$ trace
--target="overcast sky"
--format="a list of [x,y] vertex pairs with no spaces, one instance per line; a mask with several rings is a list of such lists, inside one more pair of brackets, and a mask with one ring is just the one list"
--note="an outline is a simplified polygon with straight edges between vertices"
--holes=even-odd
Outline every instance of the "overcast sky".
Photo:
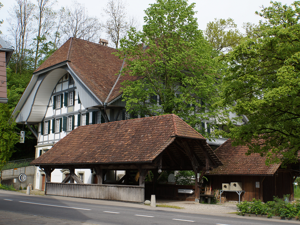
[[[196,2],[196,8],[198,21],[200,29],[204,30],[207,23],[214,20],[214,18],[222,19],[233,18],[236,23],[237,23],[239,28],[241,29],[244,22],[258,23],[260,17],[255,14],[255,11],[260,11],[261,7],[270,5],[270,0],[190,0],[189,3]],[[150,4],[155,2],[155,0],[125,0],[127,8],[127,12],[129,16],[133,16],[138,22],[142,27],[143,23],[144,11]],[[106,5],[108,0],[77,0],[77,2],[84,5],[87,9],[89,15],[97,16],[101,20],[106,21],[101,14],[103,14],[103,9]],[[16,3],[16,0],[0,0],[4,6],[0,11],[0,19],[4,19],[4,24],[0,27],[4,35],[8,26],[7,19],[9,10],[11,10],[13,5]],[[57,9],[63,6],[70,6],[76,1],[72,0],[57,0],[56,9]],[[295,1],[293,0],[282,0],[281,3],[289,5]],[[35,4],[36,0],[30,0]]]

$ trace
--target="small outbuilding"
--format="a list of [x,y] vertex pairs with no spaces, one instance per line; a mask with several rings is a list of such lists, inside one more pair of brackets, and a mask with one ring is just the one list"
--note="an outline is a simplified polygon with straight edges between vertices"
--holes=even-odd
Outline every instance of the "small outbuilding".
[[265,163],[266,158],[261,156],[257,153],[247,156],[246,152],[250,149],[246,146],[232,146],[232,140],[228,139],[225,143],[215,150],[216,154],[223,164],[223,165],[209,172],[204,176],[207,176],[209,181],[206,188],[207,191],[221,190],[223,199],[229,201],[239,201],[239,192],[242,201],[246,200],[250,201],[253,199],[259,199],[265,202],[273,200],[274,195],[275,196],[282,198],[286,195],[290,195],[290,199],[294,199],[294,193],[293,184],[296,177],[299,176],[299,164],[286,165],[284,168],[281,164],[272,164],[268,167]]
[[[157,179],[158,174],[164,170],[194,170],[196,179],[195,192],[195,198],[199,200],[200,192],[199,174],[203,175],[207,171],[216,168],[222,164],[214,152],[207,143],[205,138],[190,126],[177,116],[173,115],[166,115],[119,121],[78,127],[58,142],[49,150],[30,164],[38,166],[46,173],[46,184],[45,193],[51,195],[117,200],[137,202],[143,202],[145,199],[145,177],[151,171],[154,176],[153,180]],[[96,184],[83,184],[79,177],[74,173],[75,168],[89,168],[95,172],[96,180]],[[55,168],[68,169],[69,173],[62,183],[57,183],[51,182],[51,173]],[[125,171],[125,175],[119,179],[109,181],[104,177],[112,170],[121,170]],[[151,189],[152,194],[156,193],[155,181]]]

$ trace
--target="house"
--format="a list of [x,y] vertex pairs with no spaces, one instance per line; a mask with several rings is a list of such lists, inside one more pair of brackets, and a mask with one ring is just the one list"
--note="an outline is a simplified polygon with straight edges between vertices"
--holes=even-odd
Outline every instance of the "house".
[[291,164],[284,167],[280,164],[272,164],[269,166],[265,165],[266,158],[261,156],[257,153],[248,156],[244,154],[250,149],[246,146],[232,146],[232,140],[229,139],[223,144],[215,150],[216,154],[223,164],[223,165],[211,171],[205,175],[208,179],[208,183],[206,187],[206,192],[212,192],[216,190],[224,190],[221,197],[225,197],[227,201],[238,201],[239,197],[236,191],[240,190],[244,191],[241,195],[241,200],[245,200],[250,201],[254,198],[259,199],[265,202],[273,200],[273,195],[282,198],[289,193],[291,199],[293,199],[294,190],[293,187],[293,182],[300,172],[299,168],[299,164]]
[[[118,121],[108,123],[85,126],[80,126],[58,142],[48,151],[40,157],[34,160],[31,164],[37,166],[45,171],[47,177],[46,190],[45,194],[78,197],[130,201],[137,202],[144,202],[146,189],[148,189],[152,194],[156,194],[159,187],[152,189],[156,182],[152,183],[151,187],[145,187],[145,176],[151,171],[154,176],[153,180],[157,179],[159,173],[163,170],[194,170],[196,178],[199,172],[203,172],[217,167],[223,165],[207,143],[205,138],[176,115],[170,114],[166,115]],[[75,169],[87,169],[95,171],[97,178],[97,184],[91,185],[82,183],[78,175],[76,175]],[[56,182],[52,177],[53,170],[58,168],[67,169],[70,173],[63,182]],[[119,179],[110,178],[106,175],[109,170],[122,170],[127,173]],[[194,198],[199,199],[200,190],[196,184]]]
[[14,48],[8,43],[0,37],[0,103],[7,103],[8,99],[7,98],[7,86],[6,71],[6,67],[9,62],[9,61],[14,50]]
[[[26,125],[30,129],[37,139],[37,143],[35,151],[35,158],[40,157],[44,153],[51,149],[53,145],[62,139],[73,130],[81,126],[104,123],[114,121],[124,120],[129,118],[125,111],[125,104],[122,100],[121,83],[125,80],[131,80],[136,78],[129,76],[120,76],[125,63],[113,54],[116,50],[107,46],[106,42],[101,39],[99,44],[75,38],[71,38],[63,45],[40,66],[33,74],[32,78],[17,105],[14,111],[17,123]],[[95,172],[88,169],[76,169],[75,172],[81,178],[84,183],[95,183]],[[37,168],[35,177],[34,188],[44,190],[45,172]],[[68,169],[56,169],[52,174],[51,181],[55,181],[60,182],[66,178],[69,173]],[[214,143],[209,143],[219,145],[225,141],[225,139],[221,139]],[[112,171],[108,176],[112,177],[115,176]]]
[[[34,73],[28,85],[16,107],[13,113],[17,113],[16,122],[20,124],[26,124],[33,133],[37,139],[35,154],[36,159],[47,151],[56,143],[77,127],[82,126],[120,120],[125,119],[125,103],[121,101],[121,97],[120,84],[126,79],[132,79],[131,77],[121,76],[119,75],[125,63],[111,53],[117,51],[105,45],[90,42],[75,38],[71,38],[63,45],[40,66]],[[44,185],[45,175],[44,171],[37,169],[34,185],[34,189],[43,189]],[[92,175],[91,170],[75,170],[79,174],[84,183],[92,183]],[[55,170],[52,175],[53,181],[60,181],[64,179],[67,171],[61,170]]]

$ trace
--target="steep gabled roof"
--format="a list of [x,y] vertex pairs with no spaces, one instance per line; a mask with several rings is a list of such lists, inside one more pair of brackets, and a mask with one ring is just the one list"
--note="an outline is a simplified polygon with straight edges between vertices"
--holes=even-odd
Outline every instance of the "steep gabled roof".
[[43,70],[60,63],[67,61],[69,66],[83,82],[103,103],[111,101],[121,94],[120,85],[124,80],[133,79],[131,76],[123,76],[118,80],[118,75],[122,68],[123,61],[113,54],[117,50],[112,48],[91,42],[75,38],[71,38],[50,56],[35,72],[35,73],[43,71]]
[[[51,149],[41,156],[33,161],[31,164],[42,166],[43,165],[54,165],[103,164],[130,163],[141,163],[152,162],[158,156],[177,138],[189,138],[193,140],[197,139],[203,142],[195,142],[197,146],[202,146],[209,155],[214,155],[212,149],[204,147],[205,143],[205,138],[182,120],[176,115],[171,114],[160,116],[150,117],[112,122],[108,123],[91,125],[78,127],[65,137],[54,145]],[[222,165],[216,156],[213,160],[214,165]]]
[[265,163],[266,158],[261,156],[257,153],[252,154],[247,157],[246,152],[250,149],[246,146],[235,146],[237,147],[232,146],[232,140],[230,139],[223,144],[215,150],[215,153],[222,162],[224,166],[221,166],[211,171],[209,175],[273,175],[277,170],[280,166],[280,164],[273,164],[269,166],[266,166]]

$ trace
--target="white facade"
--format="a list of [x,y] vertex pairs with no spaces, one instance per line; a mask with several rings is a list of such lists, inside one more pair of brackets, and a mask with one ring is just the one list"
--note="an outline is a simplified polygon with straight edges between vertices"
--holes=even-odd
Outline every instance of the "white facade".
[[[97,109],[86,109],[81,102],[75,83],[71,75],[67,72],[58,82],[53,90],[43,121],[39,123],[37,144],[35,152],[35,158],[37,158],[48,150],[51,149],[54,144],[67,135],[71,131],[79,126],[97,123],[101,123],[101,112]],[[75,174],[85,183],[93,183],[93,175],[90,169],[75,169]],[[51,175],[51,182],[61,182],[69,172],[67,169],[55,169]],[[37,189],[43,189],[43,185],[45,173],[40,168],[36,168],[34,188]]]

